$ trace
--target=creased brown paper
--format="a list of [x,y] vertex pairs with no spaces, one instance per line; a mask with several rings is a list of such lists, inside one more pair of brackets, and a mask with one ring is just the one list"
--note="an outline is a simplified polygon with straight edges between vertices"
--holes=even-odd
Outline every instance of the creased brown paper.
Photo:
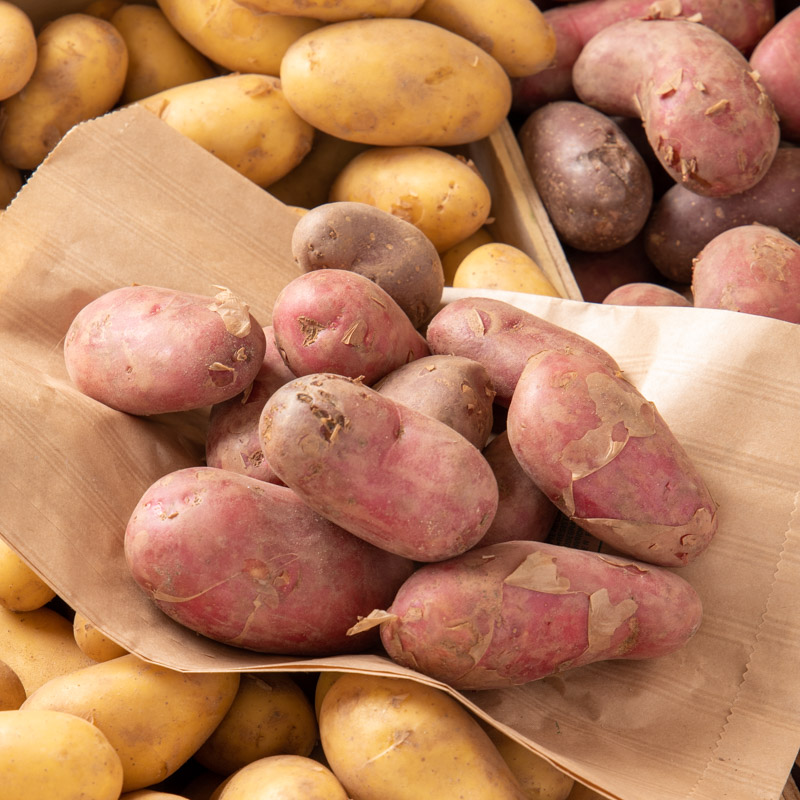
[[[122,538],[130,511],[149,484],[170,470],[202,460],[203,412],[139,419],[108,409],[78,394],[67,381],[61,351],[63,336],[74,314],[89,300],[118,285],[146,282],[214,295],[216,286],[227,286],[266,325],[275,294],[297,272],[288,250],[295,216],[273,198],[144,111],[133,107],[73,129],[0,219],[0,391],[3,479],[0,483],[0,533],[66,601],[123,646],[144,658],[179,670],[347,670],[403,675],[440,685],[392,664],[380,654],[306,660],[241,651],[203,639],[163,616],[132,581],[123,559]],[[651,661],[594,664],[517,688],[453,695],[578,779],[619,800],[771,800],[779,797],[800,742],[800,326],[722,311],[602,306],[519,294],[484,292],[526,308],[591,339],[609,351],[640,391],[655,405],[701,469],[720,508],[719,534],[707,552],[681,572],[701,594],[706,615],[699,633],[677,654]],[[465,294],[447,289],[445,300]]]

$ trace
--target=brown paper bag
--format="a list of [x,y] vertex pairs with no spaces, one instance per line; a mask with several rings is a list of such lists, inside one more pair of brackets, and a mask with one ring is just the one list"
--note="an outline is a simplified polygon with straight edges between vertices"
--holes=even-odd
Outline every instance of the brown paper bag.
[[[208,293],[219,283],[247,299],[256,318],[267,325],[276,291],[297,273],[288,249],[295,217],[277,201],[148,114],[134,107],[77,127],[65,138],[0,220],[0,395],[3,467],[0,489],[0,534],[70,604],[120,644],[141,657],[178,670],[345,670],[404,675],[435,685],[442,685],[396,666],[379,653],[314,660],[258,654],[213,643],[181,627],[153,607],[127,573],[121,542],[129,513],[143,491],[163,473],[202,459],[203,412],[139,419],[107,409],[75,392],[66,378],[61,350],[64,333],[77,310],[104,290],[136,281]],[[580,780],[619,800],[772,800],[779,797],[800,742],[800,326],[728,312],[681,308],[613,307],[509,293],[491,293],[593,339],[616,358],[631,379],[657,407],[698,464],[720,506],[720,530],[709,551],[682,572],[704,599],[705,618],[699,633],[678,654],[646,662],[614,662],[592,665],[511,689],[452,695]],[[445,300],[464,294],[448,289]]]

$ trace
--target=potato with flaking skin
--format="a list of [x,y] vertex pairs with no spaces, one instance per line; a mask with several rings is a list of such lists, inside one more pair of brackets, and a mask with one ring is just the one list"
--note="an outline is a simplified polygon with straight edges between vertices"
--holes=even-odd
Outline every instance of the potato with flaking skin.
[[603,303],[609,305],[650,306],[670,306],[685,307],[692,306],[692,302],[677,291],[662,285],[650,283],[637,282],[624,284],[614,289],[603,299]]
[[[420,567],[400,588],[390,608],[380,617],[381,640],[391,659],[460,690],[479,690],[515,686],[595,662],[613,659],[646,659],[667,655],[683,647],[700,627],[703,606],[697,593],[687,581],[669,570],[628,559],[544,543],[516,541],[477,548],[455,559]],[[466,619],[462,610],[472,609]]]
[[357,381],[337,374],[321,373],[300,378],[280,388],[268,401],[261,418],[260,429],[264,453],[281,480],[315,511],[371,544],[419,562],[445,559],[470,548],[483,536],[497,509],[497,485],[493,473],[479,449],[443,422],[395,401]]
[[385,396],[414,409],[440,420],[459,433],[479,449],[484,447],[492,431],[494,391],[487,370],[478,362],[458,356],[440,355],[431,355],[402,366],[391,372],[374,385],[374,389]]
[[2,0],[0,4],[0,101],[8,98],[20,91],[26,84],[34,72],[37,59],[37,46],[35,30],[30,18],[24,10],[13,3]]
[[573,81],[579,100],[608,114],[641,118],[649,141],[661,164],[676,182],[703,196],[728,196],[752,188],[767,172],[778,148],[780,133],[774,106],[745,57],[718,33],[697,22],[675,19],[630,19],[604,28],[585,45],[573,68]]
[[76,388],[85,394],[115,409],[138,415],[147,415],[200,408],[235,396],[251,383],[262,364],[266,346],[264,330],[250,314],[248,304],[223,287],[214,297],[145,285],[133,285],[109,291],[84,306],[73,319],[65,337],[64,354],[67,371]]
[[370,279],[387,292],[404,311],[415,328],[419,328],[431,318],[440,305],[444,283],[444,274],[438,252],[428,237],[414,225],[388,212],[367,203],[342,201],[322,204],[310,210],[294,228],[291,245],[293,258],[304,271],[327,268],[350,270]]
[[523,370],[508,409],[507,428],[511,447],[526,473],[568,518],[616,551],[647,563],[681,568],[703,554],[717,530],[717,507],[699,470],[653,405],[619,371],[591,355],[544,349],[531,356]]
[[273,306],[273,327],[276,343],[286,364],[295,375],[300,376],[326,371],[361,379],[367,384],[371,384],[401,365],[430,354],[427,343],[400,307],[387,292],[367,277],[348,270],[324,269],[305,273],[289,282],[276,297]]

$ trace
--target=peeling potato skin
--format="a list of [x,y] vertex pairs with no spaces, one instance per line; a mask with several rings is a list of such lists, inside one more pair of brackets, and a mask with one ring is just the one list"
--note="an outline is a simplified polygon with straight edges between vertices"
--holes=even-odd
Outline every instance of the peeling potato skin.
[[258,481],[229,471],[204,466],[172,472],[153,484],[144,494],[130,516],[124,539],[125,557],[134,578],[164,613],[188,628],[218,641],[259,652],[300,655],[329,655],[367,650],[375,643],[372,635],[348,637],[346,631],[359,617],[388,602],[414,567],[410,561],[371,546],[317,515],[287,487]]
[[703,249],[694,261],[692,289],[697,307],[723,309],[769,317],[800,324],[800,244],[774,228],[761,225],[744,225],[723,232],[712,239]]
[[523,124],[518,134],[521,150],[532,179],[555,228],[564,243],[577,249],[599,252],[612,250],[631,242],[644,226],[652,205],[653,185],[649,170],[644,160],[618,124],[600,111],[578,102],[562,101],[548,104],[531,114]]
[[676,181],[699,195],[717,197],[733,195],[755,186],[769,168],[780,141],[778,119],[773,105],[744,56],[724,38],[700,23],[677,19],[649,20],[633,19],[616,23],[602,30],[585,45],[573,68],[573,83],[579,100],[610,115],[641,117],[649,141],[662,165]]
[[619,552],[645,562],[663,566],[684,567],[702,553],[709,544],[717,528],[716,506],[699,472],[656,409],[620,374],[590,356],[543,351],[528,361],[509,407],[507,424],[510,444],[522,467],[545,494],[577,524]]
[[374,385],[375,390],[395,401],[440,420],[459,433],[480,450],[486,445],[493,426],[493,402],[495,393],[486,369],[476,361],[458,356],[431,355],[402,366],[387,375]]
[[416,330],[408,317],[387,292],[370,279],[351,271],[339,269],[326,269],[307,272],[290,281],[279,294],[273,304],[272,321],[275,339],[285,363],[297,377],[327,371],[355,378],[361,377],[366,384],[371,384],[401,365],[431,353],[423,336]]
[[388,613],[395,616],[381,624],[381,640],[389,656],[398,663],[445,682],[458,690],[479,690],[519,685],[591,663],[614,659],[645,659],[666,655],[682,648],[701,625],[702,601],[688,582],[672,571],[613,556],[538,542],[515,541],[477,548],[459,557],[437,564],[423,565],[401,586]]
[[527,359],[533,354],[544,349],[567,349],[590,353],[616,369],[616,364],[609,354],[585,338],[503,301],[487,298],[475,297],[460,299],[446,305],[436,314],[427,327],[426,336],[432,353],[458,355],[478,361],[486,368],[496,392],[496,402],[508,406]]
[[359,382],[339,375],[321,373],[300,378],[280,388],[266,404],[260,423],[262,447],[269,462],[282,481],[318,513],[362,539],[401,556],[423,562],[441,560],[462,553],[477,543],[490,525],[497,508],[498,490],[492,470],[479,450],[444,423],[390,399]]
[[85,394],[115,409],[137,415],[148,415],[201,408],[235,396],[251,383],[262,364],[266,345],[263,329],[250,314],[250,331],[245,337],[229,333],[220,314],[209,308],[215,298],[159,287],[135,285],[112,290],[95,299],[78,312],[65,336],[64,357],[68,373],[76,387]]
[[444,276],[440,257],[433,244],[416,226],[388,212],[366,203],[341,201],[323,204],[309,210],[300,220],[294,230],[291,245],[293,258],[304,271],[327,268],[350,270],[370,279],[387,292],[404,311],[415,328],[420,328],[434,315],[441,301],[444,283]]

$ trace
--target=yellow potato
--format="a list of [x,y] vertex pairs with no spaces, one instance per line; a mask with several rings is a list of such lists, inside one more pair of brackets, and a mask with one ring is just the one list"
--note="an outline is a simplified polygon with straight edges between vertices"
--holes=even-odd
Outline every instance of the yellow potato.
[[234,699],[239,683],[239,673],[182,673],[146,662],[131,654],[93,665],[53,679],[28,696],[21,710],[45,709],[68,712],[91,720],[103,732],[119,755],[123,769],[123,791],[129,791],[149,787],[168,777],[188,760],[221,721]]
[[0,209],[4,210],[9,205],[21,188],[23,183],[21,174],[19,170],[15,168],[0,162]]
[[3,786],[0,790],[3,800],[53,800],[57,798],[80,798],[84,800],[117,800],[122,786],[122,767],[119,757],[101,731],[86,720],[70,714],[54,711],[13,711],[0,711],[0,772]]
[[30,79],[34,71],[37,58],[36,36],[32,22],[24,10],[12,3],[0,0],[0,100],[4,100],[20,91]]
[[493,56],[511,77],[520,77],[535,74],[549,66],[555,58],[556,38],[554,30],[536,4],[528,0],[426,0],[414,17],[441,26],[470,40]]
[[485,227],[481,227],[476,232],[449,248],[441,254],[441,258],[445,279],[445,286],[452,286],[453,279],[456,271],[461,262],[468,254],[481,245],[490,243],[496,241],[490,231]]
[[290,676],[276,673],[243,674],[235,700],[224,718],[195,754],[195,761],[221,775],[227,775],[258,759],[274,755],[293,755],[310,756],[317,739],[317,726],[313,708],[301,688]]
[[175,87],[139,101],[141,105],[199,145],[260,186],[265,187],[282,177],[297,165],[312,148],[314,129],[296,114],[287,102],[278,79],[274,77],[254,74],[229,74]]
[[328,690],[322,703],[319,722],[322,746],[331,768],[351,796],[363,800],[408,800],[422,798],[480,797],[495,800],[527,800],[524,792],[489,737],[468,711],[450,695],[438,689],[412,680],[351,673],[340,676]]
[[0,606],[0,660],[5,661],[19,677],[28,695],[51,679],[95,663],[83,653],[75,642],[72,623],[54,610],[44,607],[28,612],[14,612]]
[[37,37],[37,61],[35,70],[23,90],[4,101],[2,109],[3,124],[0,133],[0,160],[19,169],[35,169],[72,125],[105,113],[112,108],[122,93],[128,62],[127,50],[122,36],[109,22],[87,14],[77,13],[62,16],[45,26]]
[[118,800],[187,800],[186,796],[150,789],[142,789],[123,793]]
[[15,710],[20,707],[26,698],[25,690],[21,680],[14,670],[4,661],[0,661],[0,711]]
[[498,289],[558,297],[560,295],[535,261],[523,251],[508,244],[495,242],[479,246],[464,257],[457,269],[453,278],[453,286],[459,288],[477,288]]
[[247,5],[263,12],[293,16],[309,17],[327,22],[333,22],[366,17],[410,17],[422,4],[423,0],[336,0],[332,2],[328,0],[247,0]]
[[491,196],[487,185],[472,163],[437,148],[423,147],[399,147],[395,148],[371,148],[356,156],[342,169],[331,188],[330,200],[362,202],[375,206],[416,226],[429,238],[440,253],[471,235],[486,222],[491,208]]
[[125,654],[127,650],[107,637],[86,618],[76,611],[73,621],[73,633],[78,647],[90,658],[96,662],[107,661]]
[[31,611],[42,607],[52,600],[56,594],[54,590],[28,566],[16,552],[2,540],[0,540],[0,605],[12,611]]
[[315,688],[314,704],[315,706],[315,714],[318,720],[322,703],[325,695],[332,685],[342,673],[337,671],[324,671],[319,673]]
[[496,60],[472,42],[441,27],[415,19],[361,19],[324,26],[298,39],[288,48],[281,64],[280,77],[286,98],[299,115],[320,130],[342,139],[382,146],[450,146],[476,141],[493,132],[505,119],[511,105],[511,79]]
[[301,756],[285,755],[277,755],[258,760],[247,765],[230,777],[217,796],[219,800],[286,800],[290,798],[302,798],[306,800],[348,800],[348,795],[343,786],[329,769],[313,759]]
[[123,4],[112,16],[110,21],[123,37],[128,51],[129,62],[121,100],[126,103],[141,99],[172,87],[216,76],[217,72],[213,65],[175,30],[160,9],[140,4]]
[[290,45],[303,35],[320,27],[323,22],[306,17],[261,12],[251,4],[242,4],[234,0],[160,0],[159,6],[176,31],[188,42],[210,59],[228,70],[277,76],[283,56]]

